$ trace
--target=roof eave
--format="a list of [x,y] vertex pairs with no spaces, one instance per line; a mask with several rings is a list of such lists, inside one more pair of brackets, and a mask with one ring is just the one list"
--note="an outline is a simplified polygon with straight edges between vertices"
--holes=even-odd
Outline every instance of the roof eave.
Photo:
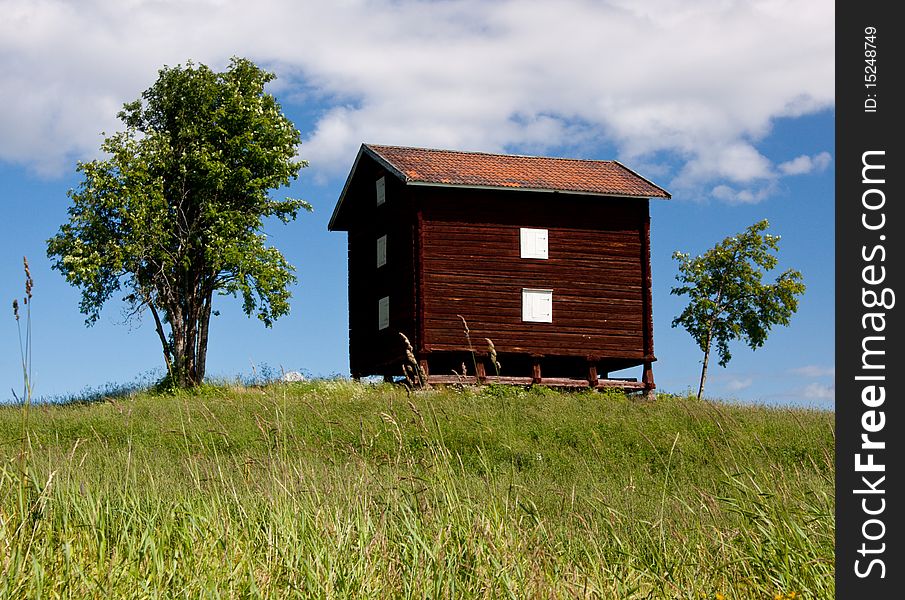
[[389,172],[391,173],[404,182],[407,183],[410,179],[401,169],[384,157],[370,146],[367,144],[363,144],[364,151]]
[[328,223],[328,231],[337,231],[336,223],[348,190],[357,168],[362,155],[364,151],[365,146],[363,143],[357,154],[343,187],[340,197],[335,206],[329,222]]
[[[661,191],[664,194],[661,196],[656,196],[666,199],[671,199],[671,194],[666,190],[652,181],[641,175],[617,160],[613,160],[612,162],[618,165],[636,177],[644,181],[655,188]],[[654,195],[649,197],[655,197]]]
[[401,170],[379,154],[367,144],[362,144],[359,149],[358,153],[343,187],[341,194],[332,214],[328,226],[329,231],[344,230],[337,228],[336,224],[349,188],[357,170],[362,155],[366,154],[381,166],[405,183],[408,183],[408,178]]
[[420,181],[416,180],[408,180],[407,184],[413,186],[488,190],[522,191],[529,192],[557,193],[605,197],[615,197],[645,199],[653,197],[661,197],[668,199],[672,197],[667,192],[658,186],[654,186],[663,192],[664,196],[660,196],[643,194],[635,194],[611,192],[600,192],[577,190],[542,188],[536,188],[512,186],[497,186],[470,184],[450,183]]

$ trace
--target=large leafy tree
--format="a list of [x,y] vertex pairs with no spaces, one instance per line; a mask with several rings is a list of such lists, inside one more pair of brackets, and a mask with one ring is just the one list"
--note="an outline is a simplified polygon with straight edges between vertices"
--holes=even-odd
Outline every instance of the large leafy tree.
[[681,284],[671,290],[672,295],[689,295],[689,303],[680,315],[673,320],[672,327],[682,326],[689,332],[704,353],[698,396],[702,397],[706,380],[711,347],[716,342],[720,366],[725,367],[731,359],[729,344],[731,340],[744,340],[753,350],[763,345],[773,325],[788,325],[798,306],[798,299],[805,289],[800,271],[789,269],[780,274],[773,283],[762,283],[764,273],[776,268],[780,237],[763,233],[768,227],[768,220],[762,220],[750,226],[742,233],[725,239],[702,255],[693,258],[684,253],[675,252],[672,257],[679,262],[679,272],[676,278]]
[[296,199],[273,200],[268,190],[290,185],[306,162],[295,159],[301,135],[264,87],[275,77],[248,60],[234,57],[226,71],[218,73],[201,64],[162,68],[156,82],[137,100],[126,104],[118,116],[126,129],[106,138],[101,146],[108,158],[77,164],[83,181],[70,193],[69,219],[48,242],[48,255],[67,281],[81,289],[80,308],[91,325],[98,319],[100,309],[113,296],[123,291],[131,315],[149,311],[160,339],[169,376],[181,388],[203,382],[214,295],[242,295],[246,315],[255,314],[266,326],[289,312],[290,286],[295,280],[294,269],[277,249],[267,245],[263,227],[265,219],[276,216],[286,224],[311,205]]

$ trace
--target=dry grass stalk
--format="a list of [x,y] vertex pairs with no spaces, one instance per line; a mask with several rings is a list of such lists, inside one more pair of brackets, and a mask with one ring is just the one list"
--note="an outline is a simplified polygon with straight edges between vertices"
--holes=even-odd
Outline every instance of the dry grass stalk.
[[398,332],[405,345],[406,351],[406,357],[408,364],[404,366],[403,371],[407,381],[413,386],[417,383],[418,387],[423,389],[427,383],[425,374],[415,357],[413,348],[410,341],[404,333]]
[[[469,352],[471,356],[473,369],[476,376],[478,375],[477,359],[470,335],[470,331],[466,319],[461,315],[456,315],[462,321]],[[463,377],[466,377],[467,370],[463,361],[462,370]]]
[[501,366],[497,357],[497,353],[493,341],[489,338],[484,338],[487,343],[487,347],[490,360],[495,370],[497,376],[500,376]]

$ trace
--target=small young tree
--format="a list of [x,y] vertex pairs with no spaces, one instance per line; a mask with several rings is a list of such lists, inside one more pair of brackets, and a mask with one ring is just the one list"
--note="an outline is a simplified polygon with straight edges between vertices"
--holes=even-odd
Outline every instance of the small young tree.
[[48,255],[67,281],[82,290],[81,308],[89,325],[95,322],[104,303],[121,288],[133,314],[148,309],[153,319],[171,381],[182,388],[203,382],[214,294],[242,295],[246,314],[254,313],[267,326],[289,311],[289,285],[294,281],[293,268],[276,248],[266,246],[262,220],[274,216],[287,223],[310,205],[298,199],[272,200],[267,191],[288,185],[306,163],[294,159],[301,135],[263,86],[275,77],[246,59],[234,58],[222,74],[194,63],[160,70],[158,79],[138,100],[126,104],[118,115],[127,129],[106,138],[100,148],[110,157],[78,164],[83,179],[77,190],[70,190],[69,220],[48,243]]
[[672,321],[672,327],[683,326],[691,335],[704,353],[698,396],[702,397],[706,380],[711,346],[716,342],[720,366],[725,367],[731,359],[729,344],[730,340],[743,339],[753,350],[763,345],[773,324],[787,325],[798,306],[798,297],[806,290],[800,272],[790,269],[780,274],[772,285],[761,283],[764,273],[773,269],[777,263],[776,254],[780,237],[762,233],[768,228],[768,220],[763,220],[750,226],[741,234],[727,238],[700,256],[692,258],[687,254],[675,252],[672,257],[679,262],[679,274],[675,277],[682,285],[672,288],[671,295],[689,295],[689,303],[680,315]]

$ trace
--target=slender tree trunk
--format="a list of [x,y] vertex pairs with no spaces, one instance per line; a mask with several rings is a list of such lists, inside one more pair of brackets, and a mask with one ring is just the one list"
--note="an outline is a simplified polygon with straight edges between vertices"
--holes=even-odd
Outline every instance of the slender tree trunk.
[[206,357],[208,341],[209,325],[211,314],[212,294],[212,290],[206,293],[199,320],[198,327],[198,336],[196,358],[196,362],[197,374],[199,382],[203,381],[206,370]]
[[697,400],[701,401],[703,394],[706,379],[708,366],[711,341],[708,334],[708,338],[705,351],[704,356],[701,375],[698,393],[697,396]]
[[190,343],[185,326],[186,319],[184,309],[178,302],[174,302],[166,307],[171,332],[172,342],[171,346],[173,371],[171,379],[173,384],[179,387],[189,387],[187,376],[189,370],[187,347]]
[[201,382],[198,378],[197,371],[197,357],[196,353],[198,332],[197,323],[197,315],[193,310],[193,314],[187,318],[186,327],[186,381],[187,387],[199,386]]
[[170,377],[173,378],[172,350],[164,332],[161,320],[153,303],[149,299],[147,302],[153,317],[155,323],[155,327],[162,345],[167,371]]
[[173,340],[173,373],[172,380],[175,385],[181,387],[185,387],[186,359],[184,333],[178,325],[171,323],[171,327]]
[[721,305],[722,295],[722,284],[717,293],[715,303],[716,307],[714,312],[711,317],[708,327],[706,340],[704,348],[704,356],[700,381],[697,397],[699,401],[702,399],[707,373],[709,358],[713,337],[713,329],[717,319],[723,309]]

